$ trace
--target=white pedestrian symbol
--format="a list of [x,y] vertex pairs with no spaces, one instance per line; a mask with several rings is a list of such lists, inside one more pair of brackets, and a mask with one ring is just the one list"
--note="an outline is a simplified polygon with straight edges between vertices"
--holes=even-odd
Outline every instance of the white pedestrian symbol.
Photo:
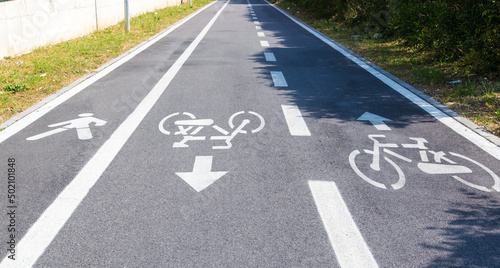
[[94,118],[92,113],[83,113],[79,115],[80,118],[75,119],[50,125],[47,127],[59,127],[59,128],[49,131],[27,138],[29,141],[36,140],[44,138],[64,131],[72,129],[76,129],[79,140],[86,140],[94,138],[90,129],[90,124],[93,123],[97,126],[102,126],[106,124],[106,121]]

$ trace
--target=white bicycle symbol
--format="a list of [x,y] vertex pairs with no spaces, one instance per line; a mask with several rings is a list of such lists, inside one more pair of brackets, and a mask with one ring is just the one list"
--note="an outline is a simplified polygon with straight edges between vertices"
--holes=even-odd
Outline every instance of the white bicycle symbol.
[[[457,153],[449,152],[449,155],[441,151],[437,152],[428,149],[426,146],[427,141],[423,138],[408,138],[416,142],[412,144],[401,144],[402,148],[413,149],[418,149],[420,154],[420,162],[416,165],[420,170],[428,174],[437,175],[448,175],[460,182],[468,186],[482,191],[489,192],[495,191],[500,192],[500,178],[488,168],[479,162]],[[398,144],[390,143],[381,143],[376,139],[385,138],[385,135],[368,135],[369,139],[373,141],[373,150],[363,149],[364,154],[371,155],[372,159],[369,166],[374,171],[381,171],[381,152],[385,153],[383,159],[393,167],[397,173],[398,181],[389,185],[395,190],[402,188],[406,182],[405,176],[401,168],[389,157],[394,157],[409,163],[413,161],[387,148],[399,148]],[[491,178],[488,185],[480,185],[476,179],[471,183],[471,179],[464,179],[462,174],[469,174],[474,172],[465,165],[460,165],[453,161],[454,157],[458,160],[465,160],[481,168],[488,173]],[[349,156],[349,161],[352,168],[363,180],[377,187],[384,189],[388,188],[385,184],[368,177],[358,168],[357,159],[358,155],[363,153],[359,150],[354,150]],[[429,154],[431,155],[433,162],[429,158]]]
[[[212,149],[230,149],[232,146],[232,140],[239,134],[256,133],[263,129],[265,122],[264,118],[256,112],[248,111],[249,112],[241,111],[231,115],[228,121],[229,126],[232,130],[232,133],[214,124],[214,120],[210,119],[197,119],[193,114],[186,112],[182,113],[173,113],[162,119],[159,124],[159,130],[166,135],[182,135],[184,139],[179,142],[175,142],[173,145],[174,148],[185,148],[190,146],[186,143],[189,141],[201,141],[206,140],[207,136],[195,136],[204,128],[210,126],[223,135],[211,136],[209,140],[223,140],[227,144],[219,146],[213,146]],[[255,117],[259,123],[250,125],[249,124],[253,121],[247,118],[250,117]],[[170,119],[183,115],[186,119],[174,121]],[[172,127],[178,127],[177,131],[165,129],[165,125]],[[236,126],[235,122],[240,122],[238,126]],[[247,115],[244,118],[243,115]],[[169,124],[166,124],[167,120]]]

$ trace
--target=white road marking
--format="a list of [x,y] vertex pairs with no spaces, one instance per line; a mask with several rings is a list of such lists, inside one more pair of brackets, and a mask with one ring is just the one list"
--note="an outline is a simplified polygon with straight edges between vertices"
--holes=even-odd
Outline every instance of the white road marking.
[[148,48],[155,43],[163,38],[201,12],[217,2],[213,2],[208,5],[193,13],[175,24],[162,33],[157,36],[150,41],[139,47],[102,70],[98,72],[94,75],[83,81],[69,90],[63,93],[34,111],[22,118],[2,131],[0,131],[0,143],[1,143],[18,132],[31,124],[49,112],[53,109],[66,101],[111,72],[137,55]]
[[263,32],[257,32],[258,37],[265,37],[265,33]]
[[226,174],[227,174],[227,171],[217,172],[212,172],[212,166],[213,156],[196,156],[192,172],[175,172],[180,177],[193,188],[198,192],[203,190],[212,184]]
[[[492,171],[488,168],[482,164],[474,160],[462,155],[455,153],[451,152],[449,153],[453,156],[459,157],[471,162],[480,167],[484,170],[491,176],[494,181],[494,185],[490,188],[494,191],[500,192],[500,178]],[[486,187],[474,184],[462,179],[459,176],[456,175],[452,176],[452,177],[468,186],[487,192],[491,192],[491,190],[486,188]]]
[[378,71],[345,50],[326,37],[291,16],[277,7],[266,1],[270,5],[286,16],[291,20],[346,57],[364,69],[384,83],[424,110],[442,123],[447,126],[497,159],[500,160],[500,147],[491,142],[485,138],[446,114],[431,104],[416,95],[404,87]]
[[[369,178],[362,173],[357,166],[355,160],[356,156],[360,154],[361,152],[358,150],[354,150],[356,151],[351,152],[349,156],[349,162],[352,168],[358,176],[359,176],[364,180],[374,186],[383,189],[387,189],[387,188],[383,183],[377,182]],[[401,177],[401,174],[400,174],[397,166],[395,166],[399,176],[400,175]],[[405,175],[403,174],[402,174],[403,176]]]
[[285,78],[284,77],[283,73],[280,71],[271,71],[270,74],[271,72],[272,79],[275,87],[288,87],[288,85]]
[[331,244],[339,263],[341,267],[361,267],[365,268],[378,266],[373,256],[354,221],[335,183],[331,181],[308,181],[310,189]]
[[90,123],[94,126],[104,126],[106,123],[106,121],[94,118],[92,113],[83,113],[79,115],[80,118],[63,122],[58,123],[49,125],[48,127],[61,127],[50,131],[48,131],[28,138],[26,139],[32,141],[40,139],[71,129],[75,129],[80,140],[86,140],[94,138],[90,129]]
[[33,266],[37,260],[43,253],[97,181],[150,110],[166,89],[175,76],[215,22],[229,2],[223,6],[182,54],[138,106],[117,129],[76,176],[58,196],[54,201],[43,213],[38,220],[34,223],[21,240],[18,245],[19,251],[22,252],[20,258],[13,261],[5,257],[0,266],[0,268],[27,267]]
[[254,24],[260,24],[260,22],[258,21],[254,21]]
[[266,61],[273,62],[277,61],[276,60],[275,55],[271,52],[266,52],[264,53],[266,60]]
[[311,136],[311,134],[307,126],[299,109],[296,105],[282,105],[282,109],[291,135],[294,136]]
[[252,19],[257,20],[259,18],[255,17],[252,17]]
[[262,27],[260,26],[255,26],[256,30],[262,30]]
[[270,46],[268,42],[269,41],[260,41],[261,46],[264,47],[269,47]]
[[391,120],[386,118],[367,112],[366,112],[356,120],[361,121],[369,121],[377,130],[384,131],[388,131],[392,130],[383,122],[386,121],[393,121]]

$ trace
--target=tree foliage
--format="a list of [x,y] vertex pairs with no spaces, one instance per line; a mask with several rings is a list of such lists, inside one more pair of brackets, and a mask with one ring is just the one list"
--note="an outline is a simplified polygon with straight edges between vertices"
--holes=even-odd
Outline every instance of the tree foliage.
[[434,52],[437,57],[443,60],[453,60],[460,61],[464,67],[474,74],[500,76],[500,1],[496,0],[301,0],[297,3],[324,18],[332,18],[338,22],[345,23],[371,33],[382,33],[387,36],[392,35],[405,41],[406,45]]

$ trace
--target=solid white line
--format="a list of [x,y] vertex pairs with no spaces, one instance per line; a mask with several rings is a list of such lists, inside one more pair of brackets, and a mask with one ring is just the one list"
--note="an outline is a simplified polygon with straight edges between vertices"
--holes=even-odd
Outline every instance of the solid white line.
[[227,2],[216,14],[195,39],[165,74],[145,98],[141,102],[138,106],[117,129],[83,168],[78,174],[59,195],[28,231],[19,243],[18,247],[22,257],[14,261],[6,257],[0,265],[0,267],[31,267],[43,253],[70,217],[87,194],[97,181],[150,110],[166,89],[177,73],[207,33],[229,2]]
[[284,77],[283,73],[280,71],[271,71],[271,76],[275,87],[288,87],[288,85],[285,78]]
[[339,263],[341,267],[361,267],[366,268],[378,266],[373,256],[354,221],[335,183],[331,181],[308,181],[310,189],[331,244]]
[[263,32],[257,32],[258,37],[265,37],[265,33]]
[[291,135],[294,136],[311,136],[311,134],[307,126],[299,109],[296,105],[282,105],[282,108],[285,118],[287,124]]
[[463,125],[434,106],[430,104],[410,91],[375,69],[337,45],[328,38],[320,34],[316,31],[310,28],[302,22],[296,19],[277,7],[266,1],[269,4],[300,26],[349,59],[370,73],[384,83],[414,103],[438,120],[491,155],[500,160],[500,147],[496,145],[474,131]]
[[213,2],[208,5],[186,17],[175,24],[162,33],[158,35],[151,40],[107,67],[57,97],[19,120],[2,131],[0,131],[0,143],[1,143],[10,137],[31,124],[46,114],[59,105],[63,103],[83,90],[95,82],[108,74],[140,53],[161,39],[207,8],[216,3],[217,2]]
[[275,62],[276,60],[275,55],[271,52],[266,52],[264,53],[266,61],[271,62]]
[[269,41],[260,41],[261,46],[264,47],[269,47],[270,46],[268,42]]

